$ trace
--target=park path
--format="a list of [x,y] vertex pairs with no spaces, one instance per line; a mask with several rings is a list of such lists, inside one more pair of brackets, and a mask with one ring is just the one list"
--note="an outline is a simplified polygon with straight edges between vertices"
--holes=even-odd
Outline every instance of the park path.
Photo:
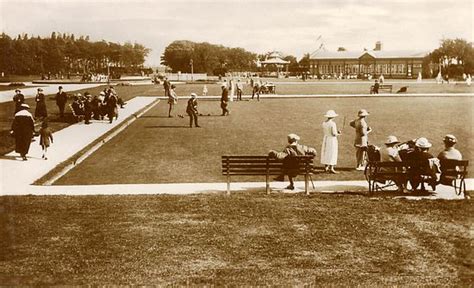
[[[69,93],[70,91],[74,91],[91,88],[106,84],[107,83],[83,84],[39,84],[25,83],[29,86],[31,85],[36,87],[24,88],[19,88],[22,92],[25,98],[30,98],[35,97],[37,92],[37,88],[41,87],[43,89],[43,93],[46,95],[50,94],[54,94],[58,92],[58,87],[61,86],[63,87],[65,92]],[[15,93],[14,90],[0,91],[0,103],[12,101],[12,99]]]
[[[80,123],[72,125],[64,129],[54,133],[54,142],[49,152],[47,161],[41,159],[42,152],[37,140],[31,144],[28,161],[21,161],[19,156],[13,152],[0,158],[0,195],[104,195],[155,194],[173,194],[180,195],[202,193],[220,193],[226,191],[226,183],[175,183],[153,184],[125,184],[103,185],[31,185],[37,180],[46,174],[64,161],[71,157],[119,125],[123,126],[127,118],[152,107],[161,97],[136,97],[126,103],[125,109],[120,109],[119,119],[111,124],[106,121],[94,121],[90,126]],[[315,189],[310,192],[329,193],[364,193],[368,190],[367,181],[314,181]],[[410,199],[464,199],[463,195],[456,196],[452,187],[440,185],[435,193],[428,196],[416,197],[407,195],[402,197]],[[262,191],[265,187],[265,182],[238,182],[230,184],[232,191]],[[299,193],[304,191],[304,182],[296,182],[296,191],[288,191],[283,188],[288,184],[281,182],[271,182],[272,193]],[[468,190],[474,189],[474,179],[467,179],[467,186]]]
[[53,134],[54,142],[48,152],[48,160],[41,159],[42,151],[39,142],[39,137],[35,137],[35,141],[31,144],[28,156],[28,161],[22,161],[17,153],[12,152],[0,158],[0,195],[14,195],[35,194],[35,189],[40,186],[32,186],[31,184],[46,174],[51,170],[114,128],[120,125],[132,115],[158,100],[153,97],[136,97],[128,102],[124,109],[119,109],[119,118],[111,124],[107,120],[99,121],[92,121],[92,124],[87,125],[82,122],[72,125]]

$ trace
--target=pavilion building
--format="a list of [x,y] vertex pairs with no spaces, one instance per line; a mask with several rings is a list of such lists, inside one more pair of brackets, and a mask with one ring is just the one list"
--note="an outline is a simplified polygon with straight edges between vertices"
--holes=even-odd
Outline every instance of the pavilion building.
[[377,42],[373,50],[367,50],[359,52],[349,51],[341,47],[336,51],[330,51],[320,50],[313,53],[310,57],[310,72],[313,76],[317,75],[321,76],[328,75],[332,76],[335,75],[341,75],[360,78],[369,75],[376,76],[383,75],[388,78],[416,78],[419,72],[423,72],[424,58],[430,53],[426,52],[406,51],[383,51],[381,42]]

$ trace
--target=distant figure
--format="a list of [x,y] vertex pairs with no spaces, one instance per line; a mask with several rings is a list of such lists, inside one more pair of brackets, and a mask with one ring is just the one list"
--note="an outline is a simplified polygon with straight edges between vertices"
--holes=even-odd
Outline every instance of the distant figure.
[[221,116],[225,116],[230,114],[229,110],[228,109],[228,104],[229,98],[228,94],[229,92],[226,84],[222,84],[221,86],[222,90],[221,101],[221,106],[222,112]]
[[43,89],[42,88],[38,88],[37,91],[38,91],[36,96],[35,99],[36,103],[35,114],[35,118],[42,119],[46,118],[48,116],[47,111],[45,96],[43,93]]
[[445,80],[447,84],[451,83],[449,81],[449,75],[447,72],[444,79],[444,82]]
[[15,110],[14,114],[21,110],[21,105],[24,103],[25,99],[24,95],[23,95],[19,89],[16,89],[15,91],[15,95],[13,97],[13,101],[15,105]]
[[204,85],[203,90],[203,96],[207,96],[208,90],[207,85]]
[[165,96],[169,96],[170,88],[171,88],[171,84],[166,76],[164,79],[163,85],[165,94]]
[[34,122],[32,114],[27,110],[30,108],[28,104],[22,103],[20,108],[22,109],[16,113],[13,121],[10,133],[12,134],[15,139],[15,150],[22,157],[23,161],[28,160],[26,156],[28,152],[34,132]]
[[169,110],[168,117],[170,118],[174,117],[171,114],[172,111],[174,106],[176,105],[178,101],[178,97],[175,91],[176,86],[175,85],[171,85],[168,98]]
[[438,84],[442,84],[443,80],[442,75],[440,70],[436,78],[437,85]]
[[422,75],[420,71],[418,74],[417,83],[422,83]]
[[42,158],[47,161],[47,150],[51,143],[53,143],[53,136],[51,131],[48,126],[48,123],[45,119],[42,124],[40,131],[39,130],[40,139],[39,143],[42,148],[43,152]]
[[85,100],[83,101],[84,113],[84,118],[85,124],[90,124],[90,121],[92,117],[93,109],[92,100],[92,96],[89,92],[85,92]]
[[384,80],[385,82],[384,77],[382,73],[379,78],[379,82],[380,84],[384,84]]
[[358,118],[350,122],[350,126],[354,128],[356,133],[354,143],[356,150],[356,170],[361,170],[362,172],[365,168],[365,164],[367,156],[368,138],[368,134],[373,131],[368,125],[366,121],[366,117],[370,114],[364,109],[360,109],[358,113]]
[[64,118],[64,112],[67,101],[67,96],[66,92],[63,91],[63,87],[59,85],[58,90],[59,90],[56,94],[56,103],[59,109],[60,117],[60,118]]
[[236,85],[237,99],[238,101],[242,101],[242,94],[243,86],[240,79],[238,79]]
[[372,90],[373,94],[379,94],[379,88],[380,86],[377,79],[375,81],[375,85],[374,83],[373,88]]
[[337,137],[341,134],[337,128],[336,123],[332,120],[339,115],[334,110],[330,110],[323,116],[328,118],[326,121],[322,123],[323,131],[324,135],[323,140],[321,151],[321,164],[325,164],[325,172],[336,174],[339,173],[335,171],[334,167],[337,163],[338,155],[338,141]]
[[468,74],[467,78],[466,79],[466,84],[469,86],[471,86],[472,78],[471,79],[471,74]]
[[261,100],[260,99],[260,94],[261,86],[259,81],[255,81],[254,84],[252,94],[252,99],[254,99],[255,94],[257,97],[257,101]]
[[191,93],[191,97],[188,101],[186,111],[190,118],[190,128],[192,128],[193,121],[195,125],[195,127],[200,127],[198,124],[198,115],[197,104],[198,106],[197,99],[197,94],[193,93]]
[[397,92],[398,93],[406,93],[407,92],[408,86],[404,86],[400,88]]
[[107,111],[107,115],[109,119],[109,123],[112,123],[114,117],[118,118],[118,113],[117,104],[118,100],[115,94],[111,93],[110,93],[106,103]]
[[287,136],[288,140],[288,144],[282,152],[278,152],[274,150],[269,150],[269,156],[283,161],[283,174],[274,179],[280,181],[284,181],[284,174],[288,175],[290,185],[285,188],[294,191],[294,185],[293,178],[297,176],[298,164],[294,162],[294,156],[313,155],[317,154],[315,149],[304,145],[298,144],[300,137],[297,135],[292,133]]

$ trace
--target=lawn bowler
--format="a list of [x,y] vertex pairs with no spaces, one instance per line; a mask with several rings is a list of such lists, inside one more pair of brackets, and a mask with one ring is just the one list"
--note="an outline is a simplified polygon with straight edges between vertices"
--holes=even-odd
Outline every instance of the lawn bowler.
[[361,170],[362,172],[365,168],[364,166],[367,152],[368,140],[368,134],[372,131],[366,122],[366,118],[369,114],[365,109],[361,109],[358,113],[358,118],[350,122],[350,126],[354,128],[356,133],[354,143],[356,150],[356,170]]
[[195,127],[201,127],[198,125],[198,121],[197,98],[197,94],[195,93],[191,93],[191,97],[188,101],[186,111],[190,118],[190,128],[192,128],[192,125],[194,121]]
[[228,110],[229,94],[228,96],[229,92],[227,86],[224,82],[221,86],[222,90],[221,101],[221,106],[222,112],[221,116],[225,116],[230,114],[230,111]]

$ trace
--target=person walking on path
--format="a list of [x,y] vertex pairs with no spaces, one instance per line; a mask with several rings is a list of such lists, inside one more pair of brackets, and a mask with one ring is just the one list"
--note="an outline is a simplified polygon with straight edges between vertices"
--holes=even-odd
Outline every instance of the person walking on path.
[[13,101],[15,105],[15,110],[14,114],[21,110],[21,105],[24,103],[25,99],[24,95],[20,92],[22,91],[18,89],[15,90],[15,95],[13,97]]
[[15,138],[15,151],[20,154],[20,155],[25,162],[27,159],[26,155],[28,154],[29,149],[34,132],[34,122],[32,114],[27,110],[30,108],[28,104],[23,103],[20,108],[22,109],[16,113],[12,125],[10,134]]
[[47,113],[47,109],[45,99],[45,95],[43,94],[43,90],[42,88],[38,88],[37,91],[38,91],[36,96],[35,99],[36,103],[35,114],[35,118],[42,119],[46,118],[48,116]]
[[197,99],[197,94],[193,93],[191,93],[191,98],[188,100],[187,104],[186,113],[189,115],[190,119],[190,128],[192,128],[192,125],[194,121],[195,127],[200,127],[198,124],[198,115],[197,104],[198,106]]
[[370,114],[364,109],[360,109],[358,113],[358,118],[350,122],[350,126],[354,128],[356,133],[354,143],[356,150],[356,170],[363,171],[365,168],[364,163],[365,165],[368,143],[368,135],[372,130],[368,125],[366,121],[366,117]]
[[168,98],[169,110],[168,117],[170,118],[174,117],[171,114],[172,111],[174,106],[176,105],[178,101],[178,97],[175,91],[176,86],[175,85],[171,85]]
[[323,132],[324,134],[322,146],[321,151],[321,164],[325,165],[325,172],[336,174],[339,173],[335,171],[334,167],[337,163],[338,155],[338,141],[337,137],[342,133],[337,129],[336,123],[332,120],[339,115],[333,110],[328,110],[324,117],[327,117],[327,120],[322,123]]
[[56,94],[56,105],[58,106],[59,110],[60,118],[63,119],[64,117],[64,112],[67,101],[67,96],[66,92],[63,91],[63,87],[59,85],[58,90],[59,90]]
[[226,84],[222,84],[221,86],[222,90],[221,101],[221,106],[222,112],[221,116],[225,116],[230,114],[229,110],[228,110],[229,92]]
[[107,115],[109,119],[109,123],[112,123],[114,117],[118,118],[117,99],[117,97],[112,93],[110,93],[106,103],[107,109]]
[[42,158],[47,161],[47,150],[51,143],[53,143],[53,136],[51,131],[48,126],[48,123],[45,119],[42,124],[40,131],[39,130],[40,139],[39,143],[42,148],[43,152]]

